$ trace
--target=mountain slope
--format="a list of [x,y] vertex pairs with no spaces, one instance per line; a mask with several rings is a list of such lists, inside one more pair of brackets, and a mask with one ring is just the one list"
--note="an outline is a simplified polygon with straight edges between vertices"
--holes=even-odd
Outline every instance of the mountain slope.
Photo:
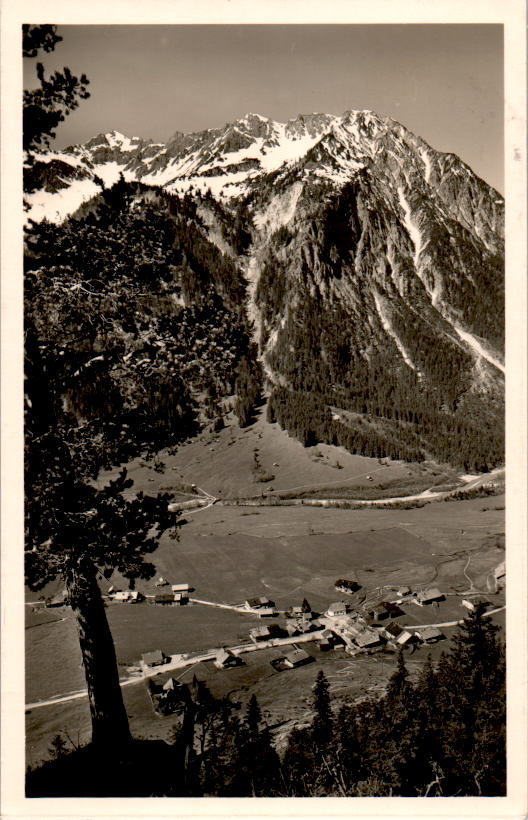
[[245,324],[258,343],[260,357],[271,393],[270,415],[303,441],[317,439],[345,445],[356,452],[414,459],[431,455],[471,467],[493,465],[502,459],[504,254],[503,199],[455,155],[439,153],[395,121],[367,111],[350,111],[339,117],[323,114],[307,115],[279,124],[253,113],[222,128],[186,135],[178,132],[163,146],[112,132],[58,154],[43,156],[30,172],[40,175],[42,190],[29,197],[32,218],[42,212],[59,222],[85,201],[76,218],[84,220],[92,207],[87,201],[122,175],[135,192],[131,207],[143,207],[154,189],[176,197],[185,193],[194,203],[193,231],[184,253],[193,257],[193,244],[207,242],[236,263],[230,284],[245,301]]

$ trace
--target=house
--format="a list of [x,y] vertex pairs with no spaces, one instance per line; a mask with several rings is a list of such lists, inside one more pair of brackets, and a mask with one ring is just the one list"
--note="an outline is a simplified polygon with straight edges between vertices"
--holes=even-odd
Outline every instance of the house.
[[175,602],[174,593],[161,593],[156,595],[155,595],[153,600],[155,604],[168,605],[173,605]]
[[173,677],[169,677],[162,687],[162,690],[167,691],[174,691],[183,687],[184,686]]
[[312,616],[311,610],[305,611],[302,606],[293,606],[287,611],[286,616],[290,618],[294,618],[301,619],[303,618],[310,619]]
[[389,613],[386,608],[384,604],[380,603],[375,605],[368,610],[368,614],[371,619],[376,622],[385,619],[389,617]]
[[189,599],[187,593],[183,592],[175,592],[173,595],[174,605],[178,605],[182,606],[187,604]]
[[463,606],[471,612],[475,611],[476,608],[479,604],[485,607],[489,606],[489,602],[481,597],[470,599],[462,599],[461,604]]
[[225,669],[234,667],[242,664],[242,659],[237,656],[231,651],[226,649],[222,649],[217,655],[214,664],[217,668],[221,669]]
[[145,596],[140,592],[136,590],[132,590],[134,591],[129,591],[129,594],[128,603],[135,604],[133,603],[138,603],[145,600]]
[[389,640],[393,640],[399,636],[403,630],[397,623],[390,623],[385,627],[383,628],[382,632],[383,636]]
[[119,602],[125,602],[129,601],[130,593],[129,589],[124,591],[116,591],[113,595],[112,597],[114,601]]
[[291,668],[296,668],[300,666],[313,661],[314,659],[307,653],[301,649],[297,649],[287,654],[284,658],[285,665]]
[[154,651],[145,653],[142,656],[141,662],[143,666],[152,667],[164,664],[170,662],[170,657],[165,655],[161,650],[156,650]]
[[437,601],[446,600],[442,592],[436,588],[432,588],[420,591],[417,595],[415,602],[419,605],[427,605]]
[[177,593],[188,592],[190,591],[190,587],[188,583],[184,583],[180,584],[175,584],[171,585],[171,589],[173,593]]
[[413,637],[412,633],[395,623],[389,623],[382,631],[383,637],[392,642],[400,646],[402,646],[409,642]]
[[445,637],[442,633],[438,628],[431,626],[425,627],[415,633],[423,642],[428,643],[435,643],[439,640],[443,639]]
[[320,651],[327,651],[334,648],[343,646],[344,642],[342,637],[329,629],[326,629],[318,635],[319,640],[319,647]]
[[245,607],[248,609],[254,609],[269,608],[273,609],[275,605],[273,601],[264,596],[253,598],[245,600]]
[[370,648],[381,645],[382,641],[379,633],[372,630],[364,630],[358,634],[354,638],[354,642],[358,647],[363,649]]
[[384,607],[387,612],[388,616],[392,619],[406,614],[403,611],[396,603],[390,602],[382,602],[380,606]]
[[344,616],[346,613],[346,606],[344,602],[335,602],[330,605],[327,610],[327,615],[333,617]]
[[497,582],[502,581],[500,580],[505,579],[506,575],[505,565],[505,561],[503,561],[495,568],[494,573],[494,577]]
[[256,643],[261,641],[265,641],[271,639],[271,632],[269,628],[264,626],[265,627],[258,627],[250,630],[249,635],[251,639]]
[[285,629],[286,631],[289,636],[293,636],[301,633],[300,632],[299,626],[297,622],[296,622],[291,621],[286,624]]
[[497,592],[505,586],[506,576],[505,561],[502,561],[495,569],[493,573],[495,586],[495,592]]
[[399,587],[397,591],[397,595],[400,597],[403,597],[410,594],[411,590],[409,586],[403,586]]

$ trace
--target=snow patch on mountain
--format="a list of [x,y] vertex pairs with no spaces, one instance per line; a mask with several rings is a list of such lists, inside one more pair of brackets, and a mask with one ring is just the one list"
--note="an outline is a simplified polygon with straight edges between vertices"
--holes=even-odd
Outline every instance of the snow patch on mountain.
[[46,218],[51,223],[59,224],[78,209],[83,203],[91,199],[101,191],[100,186],[90,179],[76,180],[75,185],[61,190],[55,193],[40,191],[31,194],[26,197],[30,207],[27,213],[27,217],[35,221],[41,221]]
[[129,138],[119,132],[114,130],[104,135],[110,148],[116,148],[124,152],[129,152],[137,149],[138,146],[139,138]]
[[503,373],[505,373],[505,366],[500,362],[486,350],[478,339],[472,334],[464,330],[454,323],[451,324],[458,335],[479,357],[483,358]]
[[280,227],[289,223],[294,216],[299,198],[303,189],[303,183],[299,181],[291,185],[289,189],[283,193],[273,196],[264,211],[258,212],[254,215],[254,224],[261,230],[266,230],[271,233]]
[[432,168],[432,163],[428,153],[425,148],[420,148],[419,152],[425,167],[425,182],[429,185]]
[[379,317],[383,328],[394,341],[401,355],[405,362],[412,370],[417,371],[417,369],[410,357],[409,353],[405,348],[391,324],[380,295],[374,289],[373,295]]
[[121,173],[123,173],[124,178],[128,181],[133,179],[133,175],[125,173],[122,165],[115,161],[106,163],[97,166],[96,175],[104,182],[105,186],[110,187],[117,182]]

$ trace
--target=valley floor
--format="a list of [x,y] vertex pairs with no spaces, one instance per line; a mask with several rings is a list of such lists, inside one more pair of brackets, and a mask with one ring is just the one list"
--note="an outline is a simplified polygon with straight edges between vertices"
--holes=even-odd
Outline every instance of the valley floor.
[[[123,691],[134,735],[146,738],[169,738],[179,723],[178,718],[155,715],[143,680],[131,676],[128,667],[136,665],[143,653],[159,648],[173,657],[173,667],[159,668],[166,675],[174,667],[180,680],[189,682],[194,674],[205,681],[215,696],[225,695],[243,704],[255,693],[279,744],[293,723],[308,721],[311,689],[319,667],[324,669],[337,702],[382,690],[395,667],[395,654],[392,650],[353,658],[341,652],[319,652],[317,643],[301,643],[316,662],[280,673],[270,663],[286,652],[277,641],[244,655],[244,667],[217,671],[210,659],[216,647],[249,645],[249,630],[266,622],[248,612],[237,610],[247,597],[265,595],[273,599],[280,611],[307,598],[313,609],[322,613],[334,601],[345,599],[361,610],[368,602],[383,599],[389,586],[408,585],[414,590],[436,585],[447,597],[436,608],[408,605],[398,622],[415,628],[424,623],[452,623],[463,617],[462,594],[485,592],[493,609],[502,610],[503,596],[492,592],[492,571],[504,558],[504,496],[459,501],[432,503],[420,508],[402,510],[367,508],[360,510],[314,508],[303,506],[246,508],[214,505],[186,517],[178,543],[164,537],[155,555],[157,572],[172,583],[188,582],[195,590],[190,597],[222,606],[210,606],[197,603],[178,608],[148,605],[109,604],[107,611],[123,678],[128,678]],[[84,680],[73,617],[67,607],[49,610],[35,603],[27,606],[27,752],[30,765],[45,759],[52,737],[61,731],[75,743],[88,739],[90,726],[87,699],[81,696]],[[445,628],[445,641],[407,653],[410,671],[416,674],[430,651],[435,658],[447,646],[453,628]],[[362,589],[352,597],[334,590],[335,579],[354,573]],[[138,589],[149,596],[157,591],[153,581],[138,583]],[[116,574],[106,583],[126,589],[126,582]],[[504,621],[503,610],[492,616],[499,623]]]

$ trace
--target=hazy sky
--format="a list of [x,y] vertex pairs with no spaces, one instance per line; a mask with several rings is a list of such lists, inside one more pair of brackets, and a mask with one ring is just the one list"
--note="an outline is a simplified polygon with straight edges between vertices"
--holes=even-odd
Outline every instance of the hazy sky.
[[[129,135],[164,141],[174,132],[218,127],[250,111],[281,121],[312,111],[340,114],[349,109],[370,109],[398,120],[437,149],[457,153],[475,172],[503,193],[503,64],[502,25],[311,25],[60,26],[58,31],[64,38],[53,54],[38,57],[49,70],[68,65],[74,74],[87,73],[91,95],[58,129],[57,148],[86,140],[95,134],[115,129]],[[31,85],[36,60],[25,60],[25,85]]]

